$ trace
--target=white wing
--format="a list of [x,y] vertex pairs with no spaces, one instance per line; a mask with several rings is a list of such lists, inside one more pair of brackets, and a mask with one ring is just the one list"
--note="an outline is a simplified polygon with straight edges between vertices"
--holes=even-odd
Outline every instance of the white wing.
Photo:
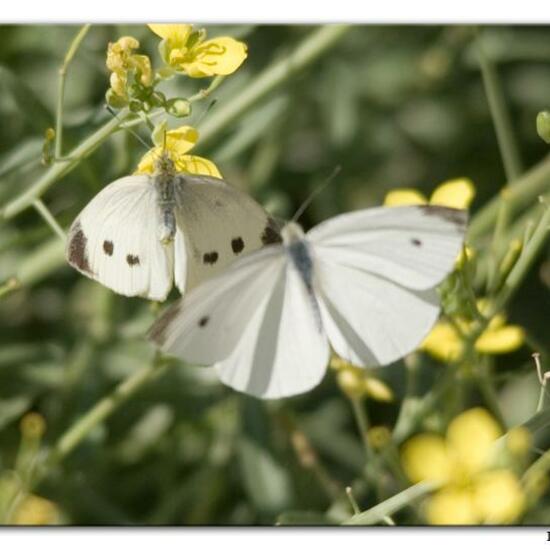
[[[143,296],[153,300],[164,300],[172,287],[173,273],[173,245],[161,245],[159,238],[160,214],[156,202],[156,193],[148,176],[128,176],[115,181],[107,186],[91,200],[73,223],[69,231],[66,255],[68,262],[83,274],[98,281],[118,293],[128,296]],[[185,262],[185,256],[178,261]]]
[[466,211],[436,206],[406,206],[402,207],[382,207],[369,209],[338,216],[320,224],[308,232],[307,239],[314,244],[318,256],[341,265],[347,265],[386,278],[410,289],[422,290],[434,287],[451,271],[455,260],[461,248],[466,227],[467,215]]
[[439,310],[438,300],[435,290],[414,291],[403,287],[387,279],[348,266],[318,259],[315,265],[323,325],[332,346],[338,355],[354,364],[366,366],[386,365],[395,361],[417,348],[438,318]]
[[321,224],[307,234],[307,238],[313,245],[317,283],[324,326],[333,347],[340,356],[354,363],[364,365],[383,365],[391,363],[417,348],[436,321],[439,313],[439,303],[434,288],[451,270],[464,238],[466,213],[455,209],[413,206],[396,208],[383,207],[342,215]]
[[189,362],[204,364],[217,363],[215,367],[222,381],[237,390],[262,398],[278,398],[305,392],[319,383],[325,372],[329,354],[328,344],[320,323],[319,312],[298,273],[287,260],[283,247],[269,247],[236,262],[223,274],[204,283],[168,310],[152,327],[149,336],[168,353],[176,355]]
[[[259,204],[245,193],[217,178],[184,174],[178,174],[179,180],[176,195],[177,202],[176,217],[179,230],[183,232],[186,247],[180,246],[176,235],[175,255],[176,269],[176,283],[181,292],[193,288],[200,282],[221,272],[236,259],[260,248],[265,245],[282,242],[276,225]],[[188,253],[187,273],[177,273],[180,268],[180,255],[186,248]]]

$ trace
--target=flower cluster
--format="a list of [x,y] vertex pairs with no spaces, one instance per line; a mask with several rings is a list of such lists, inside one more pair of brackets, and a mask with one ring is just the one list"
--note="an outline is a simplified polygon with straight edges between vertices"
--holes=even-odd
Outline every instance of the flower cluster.
[[[436,434],[425,433],[415,436],[404,445],[401,456],[403,468],[412,482],[429,481],[439,488],[427,499],[424,510],[427,521],[431,524],[451,525],[486,524],[508,524],[518,520],[525,510],[526,496],[515,470],[502,460],[502,450],[494,443],[502,434],[498,425],[485,409],[473,408],[459,415],[449,424],[445,438]],[[516,428],[505,451],[512,461],[517,453],[524,454],[530,446],[530,435],[524,428]]]
[[229,75],[236,71],[247,57],[247,49],[245,44],[230,37],[222,37],[206,40],[206,33],[204,29],[194,29],[192,25],[180,24],[153,24],[148,27],[162,39],[159,45],[160,54],[165,65],[154,72],[150,58],[146,55],[137,53],[140,44],[134,37],[128,36],[123,37],[108,46],[106,65],[111,72],[109,89],[106,95],[107,102],[116,109],[127,106],[134,112],[147,112],[156,107],[163,108],[170,114],[177,117],[184,117],[190,115],[190,103],[184,98],[167,98],[157,87],[160,82],[177,74],[183,74],[192,78],[199,78]]
[[338,357],[333,357],[331,361],[330,366],[336,371],[337,381],[343,392],[350,398],[362,398],[366,397],[383,402],[389,402],[393,401],[394,397],[392,390],[381,380],[375,377],[366,369],[353,365]]

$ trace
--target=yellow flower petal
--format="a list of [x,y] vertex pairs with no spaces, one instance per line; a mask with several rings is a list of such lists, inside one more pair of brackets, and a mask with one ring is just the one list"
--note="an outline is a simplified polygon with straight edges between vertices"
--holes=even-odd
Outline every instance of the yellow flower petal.
[[475,344],[475,348],[479,353],[493,354],[508,353],[517,349],[523,345],[525,335],[524,330],[519,326],[511,325],[493,330],[486,330],[478,339]]
[[166,132],[166,149],[178,155],[183,155],[192,149],[199,139],[199,134],[197,130],[190,126],[183,126],[176,129],[170,130]]
[[441,436],[433,434],[420,434],[409,440],[403,447],[401,454],[401,461],[405,472],[411,481],[415,483],[425,480],[431,481],[444,482],[450,478],[452,464],[449,458],[444,440]]
[[472,497],[469,490],[455,487],[449,487],[439,491],[429,499],[426,508],[426,517],[429,523],[435,525],[470,525],[478,523],[478,521]]
[[166,40],[167,40],[170,48],[184,47],[192,31],[192,25],[186,24],[148,24],[149,29],[158,36]]
[[205,175],[218,178],[222,178],[222,176],[216,165],[209,160],[202,157],[190,155],[185,155],[181,157],[178,157],[175,162],[177,171],[200,175]]
[[430,204],[462,209],[467,209],[470,205],[475,195],[475,188],[470,179],[462,178],[446,182],[438,186],[433,193],[430,200]]
[[519,482],[516,476],[511,471],[502,469],[482,473],[476,479],[474,494],[474,504],[477,513],[482,519],[483,523],[490,524],[508,524],[513,522],[519,518],[523,512],[525,507],[525,498]]
[[51,501],[35,495],[28,495],[17,508],[14,514],[13,523],[17,525],[54,525],[59,523],[60,517],[57,506]]
[[432,330],[421,344],[420,349],[431,355],[442,362],[451,362],[456,360],[461,356],[463,348],[463,344],[455,330],[448,322],[440,321],[434,326]]
[[402,188],[404,189],[397,189],[388,193],[384,200],[384,206],[394,206],[417,205],[427,204],[428,201],[424,195],[418,191],[414,189]]
[[476,407],[457,416],[449,425],[447,432],[447,443],[449,450],[454,456],[461,469],[469,474],[475,473],[490,464],[491,456],[494,442],[502,433],[497,423],[485,409]]
[[182,69],[191,77],[196,78],[207,77],[217,75],[229,75],[237,70],[247,57],[247,47],[244,43],[229,37],[217,37],[217,38],[205,41],[193,48],[189,54],[190,61],[182,63]]

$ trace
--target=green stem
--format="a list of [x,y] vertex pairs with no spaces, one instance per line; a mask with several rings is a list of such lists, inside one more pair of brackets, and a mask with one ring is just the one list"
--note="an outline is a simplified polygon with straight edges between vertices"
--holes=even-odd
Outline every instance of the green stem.
[[370,444],[368,440],[368,436],[369,422],[363,404],[361,400],[357,398],[353,398],[349,397],[351,402],[353,411],[363,443],[367,462],[372,458],[373,452],[371,448]]
[[64,244],[66,240],[66,235],[64,231],[46,206],[41,199],[36,199],[33,204],[33,205],[43,218],[50,227],[51,227],[55,234],[59,236]]
[[512,182],[522,174],[522,168],[518,147],[512,129],[509,113],[506,107],[501,85],[495,68],[492,62],[485,54],[480,37],[476,39],[477,49],[485,91],[487,98],[497,137],[499,147],[506,174],[507,181]]
[[121,123],[132,115],[128,109],[124,109],[118,114],[118,118],[110,120],[71,151],[69,155],[70,160],[66,160],[56,163],[52,166],[33,184],[21,194],[6,205],[0,212],[0,219],[8,220],[12,218],[33,204],[46,190],[63,176],[70,172],[77,166],[81,159],[89,155],[109,137],[113,133],[118,130]]
[[46,467],[59,463],[79,445],[95,427],[111,415],[123,403],[146,384],[165,372],[167,365],[159,365],[155,359],[151,366],[138,371],[119,384],[112,393],[99,401],[79,420],[70,427],[58,440],[54,446],[46,462]]
[[396,512],[436,489],[437,489],[437,484],[425,482],[420,482],[389,498],[366,511],[354,515],[343,523],[343,525],[373,525],[380,522],[386,517]]
[[[550,155],[540,162],[514,181],[508,188],[508,203],[510,220],[514,218],[518,212],[530,205],[536,197],[550,191]],[[500,196],[496,196],[483,207],[472,219],[469,225],[468,236],[469,241],[475,244],[493,229],[495,223],[498,215]]]
[[550,206],[546,204],[542,204],[545,210],[530,240],[526,245],[522,252],[520,257],[511,271],[496,301],[491,315],[487,315],[490,320],[497,312],[501,310],[514,294],[534,262],[548,235],[550,227]]
[[350,29],[351,25],[325,25],[313,31],[297,46],[295,50],[284,58],[271,64],[240,92],[222,107],[212,113],[205,122],[201,129],[201,137],[199,145],[203,147],[210,144],[219,135],[220,131],[228,126],[272,91],[318,59],[335,45]]
[[62,155],[63,113],[63,109],[65,86],[65,81],[68,68],[78,49],[81,43],[92,25],[86,23],[79,31],[72,41],[66,54],[62,65],[59,71],[59,78],[57,104],[56,125],[55,158],[59,159]]
[[480,385],[480,388],[484,398],[489,408],[505,432],[507,430],[507,426],[499,404],[496,391],[494,387],[493,382],[488,373],[485,371],[477,373],[477,379]]

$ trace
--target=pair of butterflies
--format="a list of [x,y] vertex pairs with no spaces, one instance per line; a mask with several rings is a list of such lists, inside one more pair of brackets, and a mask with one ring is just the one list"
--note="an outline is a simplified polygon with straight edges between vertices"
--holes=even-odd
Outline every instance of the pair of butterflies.
[[220,179],[174,172],[173,162],[163,156],[154,175],[127,176],[108,185],[85,208],[70,228],[66,259],[79,271],[121,294],[164,301],[174,283],[184,296],[166,310],[150,329],[148,337],[165,352],[195,364],[214,365],[222,381],[236,390],[262,398],[280,398],[302,393],[316,386],[325,375],[331,346],[340,357],[360,366],[388,365],[417,348],[437,320],[440,308],[435,288],[451,270],[464,240],[467,212],[438,206],[380,207],[343,214],[323,222],[305,234],[297,223],[290,222],[280,228],[254,200]]

